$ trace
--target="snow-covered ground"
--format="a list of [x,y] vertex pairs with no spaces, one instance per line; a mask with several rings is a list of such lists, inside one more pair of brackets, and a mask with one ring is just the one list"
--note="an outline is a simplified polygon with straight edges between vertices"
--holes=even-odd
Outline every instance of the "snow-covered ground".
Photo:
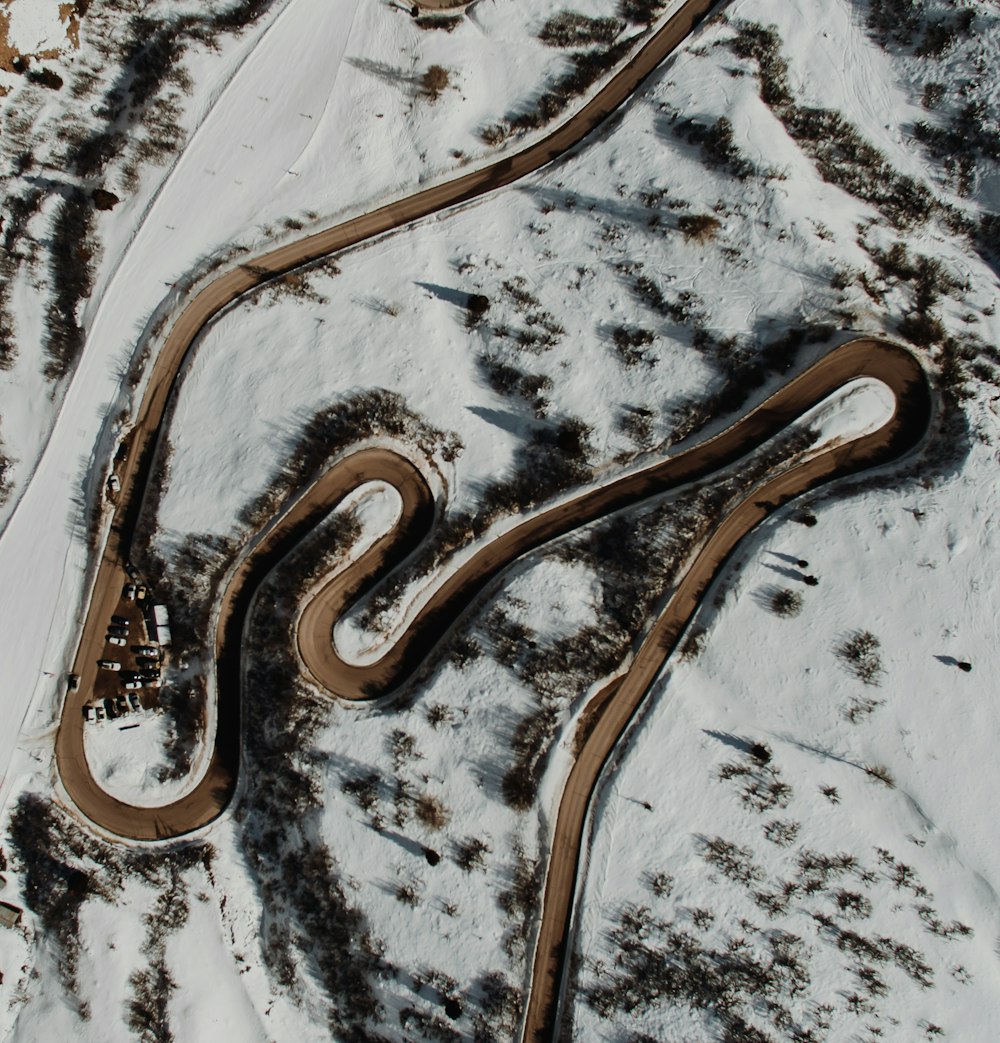
[[[997,492],[973,475],[996,467],[995,450],[976,446],[961,475],[931,486],[869,492],[843,500],[822,496],[809,506],[819,520],[813,529],[772,519],[741,548],[739,568],[728,569],[718,584],[722,595],[695,620],[710,631],[701,656],[668,669],[601,794],[580,917],[579,952],[614,973],[608,934],[625,904],[645,906],[717,950],[740,933],[756,946],[762,940],[738,922],[744,916],[760,931],[787,931],[803,938],[812,987],[790,1006],[805,1026],[810,1002],[828,1002],[835,1008],[831,1040],[855,1039],[869,1018],[848,1012],[846,999],[859,988],[850,957],[821,932],[811,913],[823,911],[864,936],[896,938],[924,953],[934,975],[934,988],[918,988],[889,962],[887,998],[871,997],[887,1039],[919,1040],[929,1023],[943,1026],[946,1039],[991,1040],[1000,1010],[995,942],[1000,925],[995,837],[984,821],[982,803],[998,784],[994,774],[997,592],[984,565],[996,552]],[[630,1018],[600,1019],[583,1000],[578,1004],[574,1039],[618,1039],[625,1025],[660,1039],[692,1038],[705,1029],[682,1005],[655,1003]],[[807,851],[853,854],[859,864],[811,896],[797,890],[784,913],[771,917],[752,897],[802,873],[797,860]],[[720,780],[723,763],[751,763],[745,749],[758,742],[772,749],[772,764],[793,795],[765,814],[752,810],[738,799],[744,779]],[[745,886],[728,880],[704,860],[702,839],[719,836],[746,849],[763,874]],[[800,614],[781,619],[768,608],[768,594],[796,558],[806,559],[820,586],[804,592]],[[836,653],[839,646],[859,629],[878,637],[883,671],[873,684],[862,683]],[[910,867],[930,896],[890,886],[878,848]],[[918,915],[920,905],[931,905],[942,922],[961,921],[975,932],[943,941]],[[868,915],[837,917],[836,889],[862,894],[871,905]],[[762,830],[777,821],[796,823],[797,834],[787,846],[767,842]],[[660,871],[675,878],[670,899],[657,898],[649,882]],[[716,922],[699,930],[691,920],[694,908],[710,909]],[[882,764],[896,782],[889,789],[863,769]],[[586,987],[602,981],[589,963],[579,976]],[[958,661],[972,662],[970,674],[956,668]]]
[[[48,284],[42,264],[23,264],[11,284],[12,309],[22,350],[9,373],[0,374],[3,452],[11,459],[5,547],[0,553],[0,581],[7,590],[41,589],[50,592],[45,601],[0,604],[0,628],[20,653],[3,663],[5,712],[29,730],[44,727],[57,710],[62,691],[57,679],[69,661],[87,561],[80,539],[87,527],[87,504],[97,496],[135,390],[122,376],[139,352],[136,339],[161,317],[173,318],[186,301],[183,286],[235,251],[240,256],[302,234],[301,225],[320,225],[448,175],[460,166],[494,153],[477,135],[480,127],[511,109],[564,66],[564,52],[544,46],[534,37],[548,10],[539,0],[511,11],[492,4],[481,7],[452,33],[419,29],[405,11],[389,5],[297,0],[270,8],[269,16],[238,37],[221,36],[218,52],[193,45],[184,58],[194,86],[189,97],[177,95],[184,148],[169,166],[148,168],[134,191],[119,183],[121,169],[111,166],[104,185],[120,194],[122,203],[96,218],[104,251],[94,276],[94,292],[81,310],[88,342],[71,384],[54,387],[41,375],[45,312],[38,295]],[[33,112],[37,133],[58,125],[59,95],[36,86],[33,108],[27,109],[22,87],[4,100]],[[433,102],[421,95],[417,79],[437,62],[452,70],[455,84]],[[77,62],[91,67],[96,61],[85,19]],[[30,220],[28,232],[43,240],[49,213]],[[0,764],[7,764],[15,736],[11,730],[0,750]],[[51,603],[65,606],[53,619]]]
[[[950,334],[999,341],[997,272],[937,218],[901,232],[821,175],[760,97],[754,63],[729,48],[736,20],[776,21],[796,100],[841,111],[899,172],[929,183],[952,206],[995,205],[996,165],[986,161],[969,197],[961,197],[911,136],[924,78],[969,76],[951,52],[932,68],[879,47],[866,28],[867,4],[738,0],[603,130],[565,161],[504,192],[337,258],[341,273],[313,272],[306,298],[264,290],[212,324],[187,375],[168,436],[174,448],[157,543],[168,556],[192,533],[239,537],[238,511],[265,490],[310,416],[357,390],[384,386],[465,447],[442,471],[449,513],[474,507],[486,481],[510,472],[527,437],[570,415],[587,422],[595,482],[635,466],[672,441],[689,407],[792,328],[826,325],[893,333],[914,307],[912,281],[880,270],[874,251],[901,241],[955,278],[934,308]],[[799,525],[800,504],[779,512],[744,544],[700,612],[701,652],[670,663],[599,797],[578,913],[575,1039],[716,1039],[720,1027],[680,991],[603,1020],[594,988],[622,973],[611,931],[629,902],[692,936],[701,955],[742,935],[759,960],[782,931],[812,980],[801,996],[769,996],[790,1011],[735,1008],[775,1040],[810,1027],[816,1039],[882,1038],[991,1040],[999,1012],[997,840],[989,827],[995,768],[997,441],[1000,430],[988,354],[966,405],[971,449],[907,477],[808,498],[815,526]],[[211,866],[126,870],[116,892],[99,873],[80,908],[79,953],[70,989],[61,946],[29,912],[24,933],[0,932],[0,1030],[14,1039],[129,1039],[132,1006],[154,1011],[180,1041],[225,1031],[241,1039],[329,1039],[332,997],[295,883],[328,851],[330,891],[340,888],[385,966],[375,985],[388,1039],[473,1037],[489,972],[522,990],[537,882],[583,696],[603,684],[595,675],[559,703],[553,750],[530,813],[508,807],[503,789],[517,729],[541,704],[520,670],[528,642],[543,650],[604,620],[599,571],[562,547],[517,566],[479,607],[460,641],[406,705],[325,705],[299,747],[273,764],[312,779],[319,811],[270,817],[267,781],[246,778],[235,813],[207,831]],[[292,2],[194,69],[187,144],[161,188],[155,176],[102,220],[107,249],[86,314],[91,336],[34,479],[26,480],[58,404],[46,403],[37,353],[26,347],[2,392],[30,404],[2,414],[22,498],[0,543],[1,589],[39,593],[0,602],[5,697],[14,720],[31,704],[4,794],[49,793],[58,678],[70,656],[86,556],[75,535],[81,477],[113,450],[109,418],[130,402],[121,367],[155,308],[173,314],[184,295],[171,287],[211,256],[301,233],[282,219],[311,224],[408,191],[484,154],[477,130],[513,107],[565,59],[533,38],[549,5],[480,4],[453,32],[422,30],[386,4]],[[112,791],[154,804],[163,719],[151,717],[138,729],[88,732],[88,756]],[[879,387],[862,383],[812,417],[824,439],[855,433],[886,415]],[[724,117],[751,173],[741,180],[683,127]],[[868,685],[851,671],[844,644],[863,631],[877,638],[881,666]],[[43,907],[8,838],[5,901]],[[393,496],[372,494],[357,507],[369,537],[393,522]],[[451,85],[433,105],[412,80],[433,63],[448,67]],[[165,900],[187,912],[153,941],[143,915]],[[786,783],[767,812],[747,810],[744,785]],[[116,855],[63,848],[59,866],[113,866]],[[899,968],[901,944],[923,954],[934,988]],[[338,628],[338,643],[360,655],[371,639],[356,618]],[[41,322],[23,280],[13,297],[19,323]],[[485,322],[466,330],[467,294],[491,299]],[[809,852],[857,859],[842,869],[817,871]],[[684,236],[682,219],[712,215],[713,234]],[[648,947],[666,951],[670,932],[651,924]],[[160,975],[162,1003],[131,975]],[[495,618],[523,643],[500,649]],[[863,960],[846,930],[876,941]],[[442,1012],[446,994],[462,999],[455,1021]],[[754,762],[750,743],[767,744],[770,762]],[[591,0],[584,13],[612,14],[613,5]],[[798,611],[774,611],[782,588]],[[819,585],[796,578],[803,559]],[[63,822],[52,837],[85,835]],[[803,347],[797,366],[825,348]]]
[[92,722],[85,731],[85,752],[95,777],[104,789],[119,799],[143,806],[160,806],[177,798],[190,786],[187,779],[162,781],[161,774],[167,766],[164,756],[164,749],[168,741],[169,722],[162,715],[145,711],[117,719]]

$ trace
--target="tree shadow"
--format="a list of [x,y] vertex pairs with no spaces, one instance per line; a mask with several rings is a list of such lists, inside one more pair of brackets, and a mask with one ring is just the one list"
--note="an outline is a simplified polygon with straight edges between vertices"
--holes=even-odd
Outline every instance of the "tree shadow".
[[414,284],[429,292],[434,297],[452,304],[464,310],[468,307],[469,300],[472,295],[465,291],[432,283],[418,281]]
[[524,417],[510,411],[493,409],[485,407],[473,406],[467,406],[467,410],[492,425],[514,435],[519,438],[524,438],[528,424]]
[[765,553],[767,553],[775,557],[792,565],[796,565],[799,569],[808,567],[808,563],[806,560],[797,558],[796,556],[770,550]]
[[418,86],[418,80],[415,76],[405,73],[400,69],[379,61],[367,58],[353,57],[346,57],[346,62],[353,67],[389,85],[405,89],[407,93],[415,94]]
[[798,569],[794,569],[783,566],[770,563],[764,563],[765,567],[783,576],[788,579],[803,583],[808,583],[808,576]]
[[702,729],[703,733],[732,748],[748,756],[752,756],[752,751],[756,744],[749,740],[731,733],[718,731],[711,729]]

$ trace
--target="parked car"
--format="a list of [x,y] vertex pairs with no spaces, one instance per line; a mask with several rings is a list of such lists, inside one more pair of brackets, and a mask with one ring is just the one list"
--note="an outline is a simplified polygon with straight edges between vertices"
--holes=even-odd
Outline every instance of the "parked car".
[[128,690],[142,689],[143,685],[143,681],[137,678],[133,678],[125,681],[123,687]]
[[129,692],[127,697],[129,705],[134,712],[139,712],[143,709],[140,697],[133,692]]
[[126,646],[126,638],[109,633],[106,636],[106,643],[117,646]]
[[123,627],[127,629],[130,625],[130,621],[127,617],[115,614],[111,616],[111,623],[116,626]]
[[73,673],[67,674],[67,685],[70,690],[78,690],[80,680],[79,675]]
[[125,565],[125,570],[130,579],[134,581],[139,579],[140,574],[139,569],[132,562],[127,562]]
[[111,474],[107,481],[107,486],[109,493],[116,494],[120,491],[121,486],[120,481],[117,475]]
[[114,701],[111,697],[107,697],[102,702],[108,719],[115,719],[118,715],[115,706]]
[[104,708],[98,704],[93,707],[94,717],[96,722],[100,722],[106,719],[106,713]]
[[121,637],[127,637],[129,631],[127,626],[115,625],[110,625],[107,629],[107,633]]
[[122,597],[132,601],[136,600],[137,592],[137,587],[133,582],[125,585],[122,592]]
[[161,684],[160,676],[143,676],[141,680],[143,687],[159,688]]
[[94,723],[96,719],[93,707],[88,705],[83,707],[83,716],[85,723]]
[[106,659],[100,659],[96,662],[99,668],[117,672],[121,670],[121,663],[117,661]]
[[160,654],[160,650],[158,647],[151,645],[133,645],[133,650],[137,656],[153,658],[158,660]]
[[148,593],[148,586],[141,584],[139,584],[136,589],[136,596],[138,600],[143,600],[147,597]]
[[120,694],[115,697],[114,702],[116,713],[120,716],[128,715],[129,711],[129,707],[126,702],[125,695]]

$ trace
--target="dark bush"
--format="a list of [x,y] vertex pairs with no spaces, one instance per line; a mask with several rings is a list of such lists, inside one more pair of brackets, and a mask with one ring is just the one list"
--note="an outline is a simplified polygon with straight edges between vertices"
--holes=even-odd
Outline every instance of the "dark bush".
[[753,173],[753,167],[740,152],[733,139],[733,128],[728,118],[724,116],[717,119],[713,124],[705,125],[691,119],[682,120],[674,124],[674,134],[679,137],[684,137],[690,144],[699,144],[705,161],[709,166],[724,168],[740,179],[745,179]]
[[79,357],[84,341],[84,333],[77,320],[77,311],[80,303],[90,295],[93,277],[92,264],[96,247],[92,237],[93,211],[85,192],[76,188],[59,203],[54,220],[50,267],[53,284],[53,293],[46,317],[45,376],[51,380],[60,379],[68,374]]
[[97,210],[105,211],[112,210],[120,201],[119,197],[113,193],[104,189],[97,188],[92,190],[91,194],[94,205]]
[[856,631],[837,646],[836,653],[839,658],[846,663],[856,676],[867,684],[878,684],[880,676],[884,671],[879,652],[881,646],[877,637],[868,631]]
[[432,101],[436,101],[449,83],[449,73],[445,68],[439,65],[432,65],[426,70],[421,79],[421,91]]
[[612,339],[619,357],[624,364],[629,367],[635,366],[641,362],[651,365],[655,364],[655,357],[643,350],[651,345],[655,339],[652,331],[636,327],[620,326],[614,329],[612,333]]
[[558,719],[556,710],[546,707],[535,711],[518,724],[513,737],[512,746],[515,756],[515,761],[504,775],[502,782],[502,794],[507,805],[518,811],[526,811],[532,807],[537,797],[538,786],[547,761],[551,738],[554,734]]
[[687,214],[679,217],[678,222],[678,227],[686,240],[704,243],[711,241],[715,236],[721,226],[720,221],[712,215],[704,214]]
[[474,293],[469,295],[466,306],[467,313],[466,320],[466,328],[471,329],[480,323],[488,312],[491,305],[490,298],[483,294]]
[[14,320],[8,306],[8,298],[9,283],[0,284],[0,371],[6,371],[12,367],[18,356],[17,343],[14,327]]
[[46,68],[41,69],[30,69],[27,74],[27,78],[31,81],[39,84],[49,89],[58,90],[62,88],[63,84],[62,78],[53,70]]
[[939,82],[929,82],[924,85],[922,97],[922,103],[923,107],[929,110],[933,110],[939,105],[945,94],[946,88],[944,84]]
[[909,314],[901,320],[898,326],[899,333],[912,343],[920,347],[928,347],[933,344],[940,343],[946,334],[942,322],[932,314],[924,313]]
[[471,872],[475,870],[485,871],[486,867],[485,856],[490,853],[491,849],[487,843],[479,838],[470,837],[456,845],[455,862],[466,872]]
[[798,615],[803,605],[803,599],[801,594],[788,588],[776,588],[770,595],[770,605],[773,613],[781,617],[792,617]]
[[547,20],[538,35],[540,40],[550,46],[559,47],[572,47],[595,44],[611,45],[624,29],[624,23],[616,18],[593,18],[571,11],[563,11]]
[[650,25],[657,17],[663,9],[666,0],[620,0],[619,9],[622,17],[633,24]]

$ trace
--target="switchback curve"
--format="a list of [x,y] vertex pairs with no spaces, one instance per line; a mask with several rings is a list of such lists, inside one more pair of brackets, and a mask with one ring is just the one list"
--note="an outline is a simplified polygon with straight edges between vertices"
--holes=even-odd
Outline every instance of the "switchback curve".
[[282,274],[507,185],[552,162],[580,142],[633,94],[643,81],[673,52],[720,0],[687,0],[586,104],[552,132],[525,149],[489,165],[288,244],[220,276],[198,291],[173,325],[157,355],[118,471],[121,487],[109,534],[97,568],[90,603],[73,667],[80,685],[66,694],[56,740],[56,765],[65,793],[79,811],[106,832],[133,840],[157,840],[182,835],[217,816],[234,790],[240,759],[238,672],[220,660],[219,675],[233,677],[234,686],[219,685],[216,734],[212,754],[201,783],[183,799],[162,808],[135,808],[108,795],[95,782],[84,754],[82,709],[94,687],[98,659],[103,655],[105,624],[116,606],[145,489],[150,481],[155,451],[169,403],[197,337],[213,318],[244,294]]
[[886,383],[897,401],[892,418],[875,432],[828,451],[763,483],[724,519],[691,564],[613,694],[593,712],[594,725],[575,760],[563,797],[555,830],[524,1031],[526,1039],[544,1039],[553,1032],[583,830],[590,798],[603,768],[711,582],[740,539],[774,508],[818,484],[894,460],[918,443],[928,425],[932,403],[924,371],[911,353],[880,339],[860,339],[837,348],[735,424],[705,444],[549,508],[495,538],[447,579],[392,648],[378,662],[359,668],[342,660],[330,639],[332,625],[363,587],[406,555],[428,533],[434,514],[430,491],[419,470],[399,455],[382,449],[363,450],[337,463],[262,537],[229,582],[222,598],[217,635],[218,723],[212,756],[202,781],[182,799],[160,808],[137,808],[111,798],[92,778],[84,753],[81,709],[105,624],[117,600],[128,550],[166,407],[192,345],[207,322],[238,297],[273,276],[507,184],[564,153],[620,104],[713,6],[708,0],[691,0],[602,91],[562,128],[518,155],[277,250],[214,281],[196,296],[172,329],[156,361],[123,466],[121,499],[101,561],[74,671],[82,676],[80,692],[68,693],[56,745],[57,764],[66,792],[82,813],[105,831],[133,840],[176,838],[209,823],[225,809],[234,791],[240,760],[239,670],[243,624],[258,582],[336,503],[365,480],[387,480],[401,492],[404,513],[394,529],[320,590],[301,615],[298,648],[310,674],[333,695],[345,698],[371,698],[403,684],[461,612],[502,568],[537,546],[617,510],[701,478],[733,462],[849,380],[869,375]]

